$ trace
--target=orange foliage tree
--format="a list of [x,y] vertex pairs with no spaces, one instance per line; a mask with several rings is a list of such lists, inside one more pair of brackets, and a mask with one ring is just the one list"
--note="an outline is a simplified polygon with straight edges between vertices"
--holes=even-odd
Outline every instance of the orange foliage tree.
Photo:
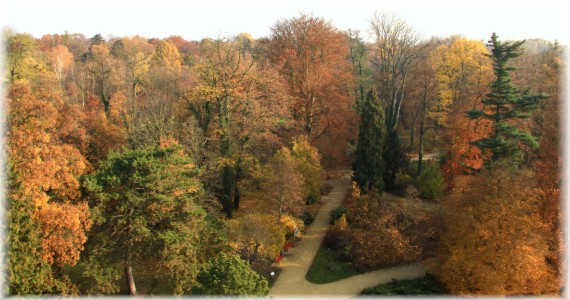
[[84,132],[76,118],[82,116],[74,107],[66,106],[53,89],[48,88],[33,92],[28,85],[18,83],[11,86],[9,96],[10,113],[8,154],[10,163],[22,184],[21,194],[32,200],[36,209],[35,217],[41,223],[42,237],[42,255],[45,260],[57,265],[75,264],[87,238],[86,233],[92,227],[87,204],[80,199],[80,185],[78,178],[88,169],[88,163],[74,143],[81,143]]
[[493,165],[491,171],[484,170],[480,175],[458,177],[453,192],[443,203],[443,209],[446,213],[445,221],[447,230],[442,236],[443,248],[440,258],[442,265],[434,264],[432,270],[446,285],[452,294],[465,295],[499,295],[556,294],[560,286],[554,268],[545,259],[548,253],[548,237],[552,235],[540,215],[539,195],[534,188],[532,172],[525,170],[511,170],[506,163]]
[[347,59],[349,52],[348,37],[323,19],[305,15],[279,22],[272,27],[272,34],[270,40],[270,59],[288,82],[290,94],[294,97],[293,116],[300,124],[300,131],[307,136],[309,142],[317,146],[326,160],[344,158],[345,146],[356,130],[356,112],[351,107],[350,85],[354,83],[351,64]]

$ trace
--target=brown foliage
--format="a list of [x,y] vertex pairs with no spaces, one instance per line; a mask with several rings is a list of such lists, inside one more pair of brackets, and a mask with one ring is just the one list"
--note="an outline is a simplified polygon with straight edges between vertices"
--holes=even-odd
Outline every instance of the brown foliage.
[[351,98],[348,92],[354,80],[350,65],[346,58],[348,54],[348,38],[340,31],[323,19],[304,15],[300,17],[278,22],[272,29],[272,35],[270,41],[270,58],[288,83],[290,95],[294,97],[293,112],[293,117],[299,121],[299,131],[307,136],[310,143],[315,144],[326,159],[333,159],[345,158],[344,150],[348,141],[354,134],[356,114],[351,108]]
[[443,210],[447,212],[446,221],[447,232],[442,236],[445,252],[439,257],[443,263],[440,270],[434,270],[453,294],[501,295],[546,294],[558,293],[559,285],[553,267],[546,262],[545,257],[548,253],[547,237],[551,235],[540,217],[538,195],[533,187],[532,175],[524,171],[510,171],[506,165],[498,164],[490,171],[484,171],[480,176],[459,176],[454,193],[443,202]]
[[367,195],[358,199],[360,205],[355,212],[352,213],[350,231],[350,243],[349,256],[359,270],[364,271],[415,261],[420,258],[421,252],[421,247],[412,243],[411,239],[403,233],[406,224],[402,220],[403,215],[400,214],[395,210],[387,206],[384,200],[379,201],[372,196]]

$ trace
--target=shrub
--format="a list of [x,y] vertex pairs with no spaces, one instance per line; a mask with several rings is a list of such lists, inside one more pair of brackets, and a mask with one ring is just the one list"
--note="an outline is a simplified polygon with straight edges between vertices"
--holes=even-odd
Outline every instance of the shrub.
[[412,185],[413,183],[413,178],[409,175],[406,173],[399,171],[395,176],[395,184],[397,189],[403,191],[408,185]]
[[349,255],[348,255],[350,247],[350,236],[348,231],[337,228],[330,228],[326,233],[323,241],[323,245],[328,248],[334,251],[337,258],[341,260],[349,260]]
[[305,226],[312,224],[313,220],[314,222],[314,218],[313,216],[308,210],[304,210],[302,215],[301,218]]
[[216,295],[251,295],[262,296],[268,294],[269,290],[267,280],[251,269],[249,263],[236,256],[229,256],[224,253],[222,253],[215,258],[207,262],[197,275],[197,281],[200,285],[192,290],[195,294]]
[[412,239],[404,233],[406,228],[413,223],[413,217],[408,216],[409,212],[406,203],[393,203],[389,206],[383,201],[379,201],[371,195],[367,195],[360,198],[361,205],[353,212],[351,226],[348,230],[350,244],[348,256],[359,271],[367,271],[383,267],[386,267],[418,260],[421,254],[421,247],[413,244]]
[[346,214],[347,210],[345,209],[347,208],[340,207],[333,209],[330,213],[330,224],[332,224],[342,216]]
[[415,181],[415,184],[421,198],[428,199],[432,199],[438,196],[442,195],[443,191],[445,187],[445,182],[441,173],[438,167],[434,164],[428,164],[422,171]]

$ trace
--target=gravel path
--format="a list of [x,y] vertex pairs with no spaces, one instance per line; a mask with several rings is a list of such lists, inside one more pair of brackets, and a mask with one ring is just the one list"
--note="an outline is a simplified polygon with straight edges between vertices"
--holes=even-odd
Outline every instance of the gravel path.
[[425,270],[420,263],[373,271],[330,283],[324,284],[314,284],[305,279],[306,274],[320,246],[329,225],[329,214],[332,209],[339,207],[351,186],[350,175],[331,181],[333,188],[329,194],[323,197],[325,203],[318,212],[313,223],[309,227],[307,231],[295,248],[291,248],[279,264],[282,269],[278,279],[270,291],[270,296],[301,296],[305,295],[324,296],[345,296],[349,298],[360,294],[363,289],[392,281],[392,279],[411,279],[424,276]]

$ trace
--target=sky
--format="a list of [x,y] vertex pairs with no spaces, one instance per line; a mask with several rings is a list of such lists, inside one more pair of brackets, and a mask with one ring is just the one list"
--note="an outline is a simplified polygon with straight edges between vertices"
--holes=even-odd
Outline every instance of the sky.
[[542,38],[552,41],[557,40],[566,46],[570,42],[569,33],[570,23],[567,19],[570,6],[567,0],[520,0],[457,0],[453,1],[411,0],[356,0],[328,1],[314,0],[264,1],[220,0],[200,1],[164,0],[160,1],[140,0],[77,0],[73,1],[2,0],[0,4],[0,27],[8,26],[19,32],[26,32],[38,37],[48,33],[84,33],[88,38],[100,32],[104,37],[138,35],[149,38],[163,38],[172,35],[179,35],[188,40],[199,40],[206,37],[229,36],[247,31],[255,38],[270,36],[270,29],[278,20],[287,19],[305,13],[331,21],[334,26],[342,30],[351,29],[360,30],[365,38],[368,34],[369,22],[375,12],[390,13],[405,21],[426,38],[433,36],[444,37],[455,34],[460,34],[472,39],[487,41],[494,31],[504,40],[518,40],[528,38]]

